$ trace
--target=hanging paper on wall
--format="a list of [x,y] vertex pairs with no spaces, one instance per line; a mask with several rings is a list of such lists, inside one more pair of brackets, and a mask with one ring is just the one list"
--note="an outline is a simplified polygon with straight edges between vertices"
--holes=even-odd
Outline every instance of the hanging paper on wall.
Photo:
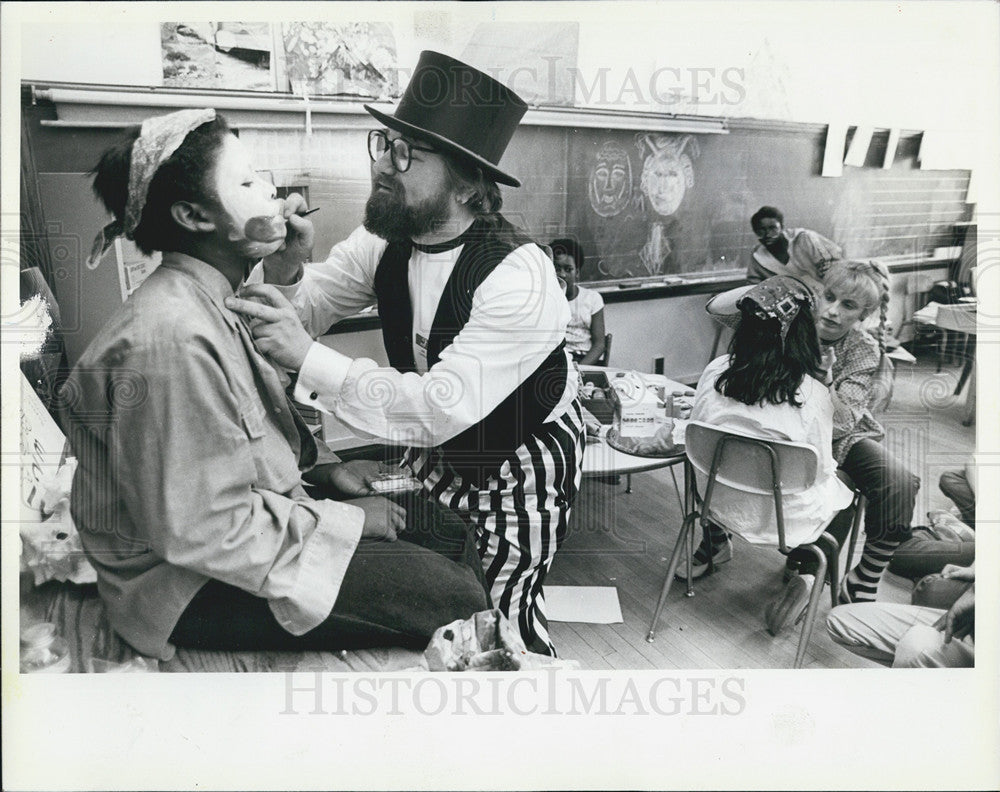
[[277,90],[274,36],[269,22],[170,22],[161,24],[161,54],[164,86],[206,88],[222,88],[232,90],[273,91]]
[[303,96],[332,95],[385,99],[397,96],[399,92],[396,62],[396,42],[391,26],[387,23],[369,22],[340,23],[324,22],[291,22],[282,24],[282,39],[287,77],[292,93]]
[[900,128],[891,128],[889,134],[886,149],[882,166],[883,169],[889,169],[893,166],[896,151],[900,137]]
[[121,291],[121,297],[123,302],[131,295],[160,263],[161,256],[158,251],[151,257],[146,256],[129,240],[118,238],[114,244],[115,257],[117,266]]
[[857,126],[850,142],[849,148],[844,160],[844,164],[853,167],[863,167],[865,162],[872,138],[873,134],[873,127],[869,126]]
[[843,172],[843,155],[847,129],[847,124],[838,122],[829,124],[827,130],[822,170],[821,175],[825,177],[840,177]]

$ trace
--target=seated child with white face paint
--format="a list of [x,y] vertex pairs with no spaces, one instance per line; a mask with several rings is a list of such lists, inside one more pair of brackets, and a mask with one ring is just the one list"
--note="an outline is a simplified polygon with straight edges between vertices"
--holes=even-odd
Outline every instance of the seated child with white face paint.
[[[478,556],[463,522],[431,503],[371,497],[377,463],[342,463],[316,444],[286,396],[281,378],[259,351],[242,319],[223,304],[258,260],[283,245],[287,210],[272,186],[257,177],[245,148],[213,110],[188,110],[148,120],[105,154],[94,171],[94,191],[116,219],[99,234],[91,259],[95,262],[122,233],[144,252],[162,251],[162,263],[108,320],[79,361],[62,392],[71,423],[71,443],[79,462],[72,490],[72,511],[115,631],[141,653],[168,659],[176,646],[224,650],[331,649],[394,645],[422,648],[437,627],[488,607]],[[310,498],[302,477],[353,501]],[[410,541],[393,542],[402,529]]]

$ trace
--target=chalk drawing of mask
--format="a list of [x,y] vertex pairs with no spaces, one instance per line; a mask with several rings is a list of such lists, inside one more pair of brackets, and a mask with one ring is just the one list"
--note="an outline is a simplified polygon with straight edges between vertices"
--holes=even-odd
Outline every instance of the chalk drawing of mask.
[[595,163],[591,171],[588,187],[588,193],[591,206],[594,212],[600,217],[612,217],[618,215],[629,203],[632,193],[633,185],[631,164],[627,152],[612,141],[606,141],[597,152]]
[[686,192],[694,183],[692,156],[696,158],[700,155],[697,142],[692,135],[673,136],[644,133],[636,137],[636,146],[646,154],[640,179],[640,188],[654,211],[661,216],[671,216],[679,207]]

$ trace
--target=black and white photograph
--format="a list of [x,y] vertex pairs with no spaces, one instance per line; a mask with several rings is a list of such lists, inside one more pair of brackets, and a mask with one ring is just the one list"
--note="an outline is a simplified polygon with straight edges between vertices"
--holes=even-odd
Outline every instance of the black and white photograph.
[[1000,6],[992,0],[596,2],[2,3],[0,10],[3,527],[4,789],[993,789],[1000,785],[998,343],[1000,331]]
[[161,25],[161,42],[163,65],[163,87],[212,88],[238,90],[274,91],[276,87],[271,68],[273,49],[271,26],[267,23],[215,22],[200,25],[196,23],[170,22]]

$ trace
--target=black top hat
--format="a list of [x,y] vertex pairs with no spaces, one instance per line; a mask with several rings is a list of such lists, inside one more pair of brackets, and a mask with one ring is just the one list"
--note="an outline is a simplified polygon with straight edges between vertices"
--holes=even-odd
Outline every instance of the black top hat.
[[394,114],[390,116],[364,104],[366,110],[388,128],[423,139],[443,151],[471,160],[497,182],[519,187],[520,181],[496,167],[528,105],[506,86],[482,72],[446,55],[431,51],[423,51],[418,63]]

